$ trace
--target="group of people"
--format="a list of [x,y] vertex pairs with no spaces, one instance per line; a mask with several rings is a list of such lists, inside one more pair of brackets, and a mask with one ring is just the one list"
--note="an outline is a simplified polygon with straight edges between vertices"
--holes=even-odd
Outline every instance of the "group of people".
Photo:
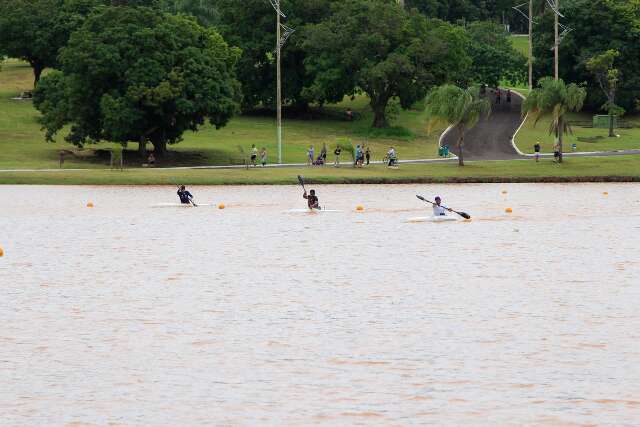
[[[303,197],[307,202],[308,208],[312,210],[320,210],[321,208],[318,197],[314,189],[311,189],[308,194],[304,188]],[[177,194],[182,204],[195,204],[193,200],[193,195],[188,191],[184,185],[180,185],[178,189]],[[445,216],[447,210],[451,210],[441,204],[441,197],[436,195],[433,205],[433,216]]]
[[250,160],[251,163],[254,167],[257,166],[258,155],[260,158],[260,162],[263,167],[266,166],[267,162],[267,151],[265,147],[262,147],[258,152],[258,150],[255,144],[253,144],[251,149]]
[[[560,154],[560,150],[561,150],[559,141],[557,138],[554,144],[553,149],[554,162],[559,162]],[[537,142],[534,145],[534,158],[536,162],[540,162],[539,161],[541,153],[541,145],[539,141],[535,141]]]

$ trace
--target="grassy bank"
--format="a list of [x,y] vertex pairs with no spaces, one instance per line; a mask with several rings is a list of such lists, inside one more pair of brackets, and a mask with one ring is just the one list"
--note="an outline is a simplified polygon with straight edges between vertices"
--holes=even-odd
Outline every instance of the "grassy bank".
[[[634,127],[616,129],[615,133],[620,137],[608,138],[608,129],[583,127],[573,124],[572,129],[573,133],[565,136],[564,141],[563,152],[572,152],[572,144],[576,144],[576,150],[580,152],[605,151],[619,150],[640,149],[640,116],[627,116],[624,120]],[[536,124],[529,118],[515,137],[516,144],[520,150],[526,153],[533,153],[533,146],[536,141],[540,141],[543,152],[553,152],[554,136],[549,134],[550,118],[544,118]],[[591,122],[593,115],[588,113],[569,113],[569,121],[576,123]]]
[[397,170],[378,165],[361,169],[324,167],[304,168],[207,169],[167,170],[134,169],[122,171],[95,170],[81,171],[37,172],[0,172],[0,184],[77,184],[100,185],[156,185],[181,183],[206,185],[241,184],[297,184],[296,175],[303,174],[310,182],[325,183],[393,183],[426,182],[550,182],[640,180],[640,156],[620,156],[605,158],[567,158],[564,164],[559,165],[546,158],[537,164],[532,160],[518,161],[469,162],[463,169],[452,163],[403,165]]
[[[381,159],[391,145],[395,146],[402,159],[437,157],[437,144],[439,130],[427,135],[423,108],[400,112],[391,129],[382,131],[371,128],[372,114],[366,98],[358,97],[353,100],[347,99],[342,104],[328,106],[321,111],[296,117],[285,116],[283,135],[283,158],[285,163],[297,163],[306,161],[306,150],[312,143],[318,153],[325,142],[332,151],[337,139],[350,139],[354,145],[365,143],[370,146],[374,159]],[[8,60],[3,63],[0,72],[0,169],[37,168],[57,168],[60,150],[65,150],[65,166],[80,168],[103,168],[109,161],[109,152],[115,144],[101,144],[88,146],[83,150],[77,149],[64,141],[64,133],[59,136],[56,143],[46,143],[37,120],[39,113],[34,109],[31,101],[11,100],[22,92],[32,88],[33,75],[29,65],[15,60]],[[219,130],[207,125],[198,133],[186,133],[183,142],[170,147],[169,157],[161,163],[165,166],[186,166],[242,164],[242,157],[238,145],[248,152],[252,144],[267,149],[269,163],[277,160],[276,128],[273,114],[256,114],[234,117],[227,126]],[[140,166],[140,161],[136,157],[137,144],[131,144],[124,156],[130,166]],[[355,112],[355,121],[347,121],[345,112],[348,107]]]

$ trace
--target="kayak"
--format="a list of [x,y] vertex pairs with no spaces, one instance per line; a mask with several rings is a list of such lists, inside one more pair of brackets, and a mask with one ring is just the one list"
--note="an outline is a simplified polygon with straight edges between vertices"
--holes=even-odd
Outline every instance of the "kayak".
[[458,219],[452,216],[427,216],[425,217],[415,217],[409,218],[408,217],[407,222],[433,222],[437,223],[444,222],[457,221]]
[[286,213],[304,213],[308,214],[321,213],[334,213],[341,212],[340,210],[324,209],[317,210],[319,209],[300,208],[302,209],[290,209],[286,211],[283,212]]
[[[150,207],[155,208],[179,208],[183,207],[186,208],[195,207],[191,204],[173,203],[158,203],[160,204],[155,204]],[[201,207],[214,206],[211,204],[204,204],[196,203],[197,207]]]

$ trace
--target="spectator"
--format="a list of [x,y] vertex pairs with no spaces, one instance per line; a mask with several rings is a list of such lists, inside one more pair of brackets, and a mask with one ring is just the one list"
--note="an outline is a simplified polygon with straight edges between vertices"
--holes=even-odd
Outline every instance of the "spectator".
[[258,150],[255,144],[252,144],[250,159],[251,159],[251,163],[254,167],[257,166],[257,162]]
[[534,153],[535,161],[538,162],[539,162],[540,154],[540,149],[541,147],[539,141],[537,141],[534,145]]
[[313,165],[314,161],[315,152],[314,147],[315,146],[311,145],[308,150],[307,153],[307,166],[312,165]]
[[150,167],[154,167],[156,162],[155,156],[154,155],[152,151],[149,155],[147,160]]
[[335,167],[339,167],[340,163],[340,161],[341,149],[338,145],[334,151],[335,158],[334,165]]
[[366,165],[369,165],[370,163],[370,150],[368,145],[366,148],[365,155],[366,161]]
[[262,167],[265,167],[267,162],[267,151],[265,147],[262,147],[260,151],[260,158]]

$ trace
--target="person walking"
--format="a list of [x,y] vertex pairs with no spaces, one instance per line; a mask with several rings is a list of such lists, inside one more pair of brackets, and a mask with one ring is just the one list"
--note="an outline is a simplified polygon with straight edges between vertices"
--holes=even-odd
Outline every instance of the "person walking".
[[334,151],[335,159],[334,163],[334,167],[339,167],[340,163],[341,147],[339,146],[338,145]]
[[536,142],[534,145],[534,153],[535,161],[538,162],[539,162],[540,154],[540,150],[541,148],[540,143],[541,142],[537,141]]
[[510,109],[512,97],[512,94],[510,89],[508,89],[506,93],[506,100],[507,108]]
[[267,151],[265,147],[262,147],[262,148],[260,152],[260,159],[262,167],[265,167],[267,162]]
[[495,99],[495,103],[496,105],[500,105],[501,103],[501,92],[499,88],[496,88],[495,95],[496,93]]
[[314,147],[315,146],[311,145],[308,150],[307,155],[308,156],[307,161],[307,166],[313,165],[314,161],[315,152]]
[[369,165],[370,163],[370,155],[371,155],[369,146],[367,146],[365,151],[366,165]]
[[355,160],[354,165],[356,168],[359,164],[361,152],[361,148],[360,145],[356,145],[355,154]]

